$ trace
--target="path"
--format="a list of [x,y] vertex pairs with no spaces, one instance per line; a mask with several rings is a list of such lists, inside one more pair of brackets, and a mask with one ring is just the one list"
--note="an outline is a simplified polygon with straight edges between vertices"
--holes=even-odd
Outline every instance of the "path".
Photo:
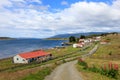
[[[76,68],[75,65],[77,62],[77,60],[75,61],[68,62],[57,67],[51,74],[51,75],[48,76],[44,79],[47,80],[82,80],[81,76],[79,72]],[[87,54],[82,55],[82,58],[89,56],[93,54],[94,54],[94,52],[98,49],[98,45],[97,45]]]
[[48,76],[44,79],[47,80],[82,80],[80,74],[78,70],[77,72],[75,65],[77,62],[78,61],[70,61],[72,62],[68,62],[61,65],[56,68],[51,74],[51,75]]
[[89,53],[82,55],[82,59],[83,58],[87,57],[93,54],[97,51],[98,47],[98,45],[95,45],[95,46]]

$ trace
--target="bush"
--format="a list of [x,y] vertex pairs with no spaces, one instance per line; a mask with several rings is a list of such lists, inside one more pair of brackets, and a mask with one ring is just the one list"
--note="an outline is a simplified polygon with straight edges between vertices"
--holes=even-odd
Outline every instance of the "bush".
[[110,50],[109,55],[112,55],[112,51],[111,52]]
[[105,63],[103,67],[101,67],[101,72],[100,73],[109,77],[113,78],[117,78],[118,74],[119,76],[118,69],[118,64],[114,64],[110,63],[107,65],[106,66]]
[[100,72],[100,71],[94,64],[92,67],[88,68],[90,71],[95,72]]
[[83,68],[83,69],[87,69],[88,67],[87,63],[84,61],[82,60],[84,59],[78,58],[78,64],[84,67]]
[[82,68],[85,69],[86,69],[93,72],[97,72],[103,74],[101,75],[105,75],[112,78],[117,78],[119,74],[119,73],[118,70],[119,72],[118,67],[119,69],[118,65],[119,64],[116,64],[110,63],[106,65],[105,63],[101,68],[97,68],[94,64],[92,67],[88,67],[87,63],[80,58],[78,58],[78,64],[84,67]]
[[66,63],[66,60],[65,59],[61,60],[64,62],[62,63]]

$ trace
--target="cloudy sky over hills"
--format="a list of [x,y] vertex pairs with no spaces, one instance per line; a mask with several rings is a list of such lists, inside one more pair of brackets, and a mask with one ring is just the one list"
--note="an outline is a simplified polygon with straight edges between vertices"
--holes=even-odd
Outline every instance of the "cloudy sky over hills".
[[42,38],[52,36],[57,34],[70,33],[86,32],[107,31],[119,31],[120,33],[120,0],[1,0],[0,3],[0,36],[19,37],[33,37]]

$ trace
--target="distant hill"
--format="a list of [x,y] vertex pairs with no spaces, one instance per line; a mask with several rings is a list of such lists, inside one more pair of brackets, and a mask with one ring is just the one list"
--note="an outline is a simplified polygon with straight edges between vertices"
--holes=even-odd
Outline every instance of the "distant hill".
[[6,40],[13,39],[15,38],[5,37],[0,37],[0,40]]
[[71,36],[80,37],[80,35],[85,35],[86,36],[96,34],[101,34],[106,32],[90,32],[86,33],[80,33],[68,34],[64,34],[56,35],[52,37],[49,38],[67,38]]

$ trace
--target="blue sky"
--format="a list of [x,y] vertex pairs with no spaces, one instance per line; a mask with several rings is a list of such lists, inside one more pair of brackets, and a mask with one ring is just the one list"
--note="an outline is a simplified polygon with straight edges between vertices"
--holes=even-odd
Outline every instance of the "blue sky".
[[71,33],[88,32],[97,32],[95,31],[102,32],[108,32],[115,31],[120,32],[120,0],[2,0],[0,3],[0,36],[14,37],[39,38],[43,38],[48,37],[59,34]]

